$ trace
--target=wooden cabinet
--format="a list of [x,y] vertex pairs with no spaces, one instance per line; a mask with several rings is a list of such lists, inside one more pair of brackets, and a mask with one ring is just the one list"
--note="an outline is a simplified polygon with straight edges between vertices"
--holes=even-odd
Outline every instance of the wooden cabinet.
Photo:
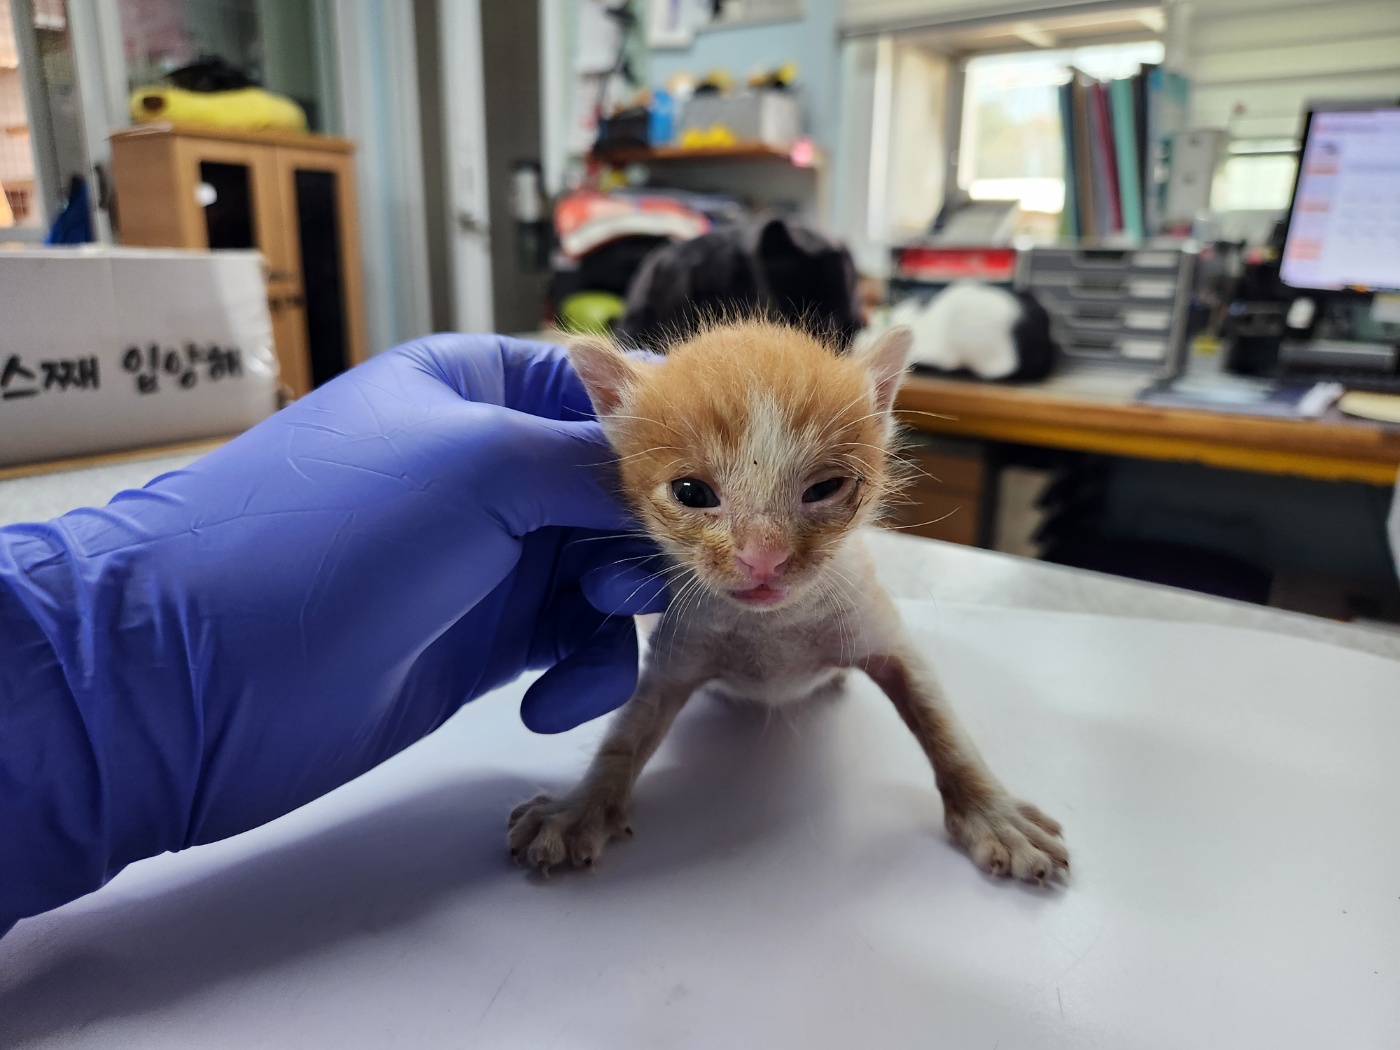
[[210,249],[257,249],[264,255],[275,345],[287,393],[298,397],[366,358],[352,144],[346,140],[321,136],[273,134],[156,125],[125,130],[112,135],[112,172],[119,237],[124,245]]

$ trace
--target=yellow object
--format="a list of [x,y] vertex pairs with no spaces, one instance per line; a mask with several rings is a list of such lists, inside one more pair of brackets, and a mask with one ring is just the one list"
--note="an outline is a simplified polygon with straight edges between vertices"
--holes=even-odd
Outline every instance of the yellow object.
[[734,78],[728,70],[721,68],[716,68],[708,73],[700,86],[710,86],[716,88],[722,93],[729,93],[734,88]]
[[748,81],[749,87],[759,87],[790,86],[796,83],[798,76],[798,67],[795,62],[789,61],[775,68],[755,70],[750,76]]
[[1338,402],[1338,407],[1341,412],[1354,417],[1389,423],[1400,423],[1400,395],[1353,391],[1344,394]]
[[135,90],[130,98],[130,112],[135,123],[169,123],[177,125],[198,125],[257,130],[307,131],[306,117],[301,108],[290,99],[255,87],[216,92],[192,92],[174,86],[158,85]]
[[736,145],[738,140],[732,130],[722,125],[714,125],[705,129],[691,128],[682,133],[679,144],[684,149],[723,148]]
[[625,188],[628,184],[626,170],[614,167],[610,167],[601,175],[599,189],[606,192]]

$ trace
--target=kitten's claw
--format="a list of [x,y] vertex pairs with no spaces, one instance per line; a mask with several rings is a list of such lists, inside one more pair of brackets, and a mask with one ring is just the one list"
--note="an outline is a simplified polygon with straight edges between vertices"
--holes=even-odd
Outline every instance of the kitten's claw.
[[994,796],[983,805],[964,812],[949,811],[945,817],[945,825],[954,842],[964,847],[975,864],[984,871],[996,877],[1011,877],[1036,884],[1067,879],[1069,871],[1069,856],[1061,838],[1061,826],[1032,805],[1001,796]]
[[622,805],[587,798],[555,800],[544,794],[515,808],[509,818],[508,844],[514,857],[545,876],[567,859],[574,868],[592,868],[612,838],[632,835]]

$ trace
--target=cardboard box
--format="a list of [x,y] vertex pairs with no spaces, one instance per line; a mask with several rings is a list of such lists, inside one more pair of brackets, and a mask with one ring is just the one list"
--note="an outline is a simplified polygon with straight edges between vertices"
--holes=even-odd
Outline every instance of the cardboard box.
[[0,250],[0,466],[239,433],[277,410],[278,373],[260,254],[252,251],[203,252],[166,249],[81,248]]

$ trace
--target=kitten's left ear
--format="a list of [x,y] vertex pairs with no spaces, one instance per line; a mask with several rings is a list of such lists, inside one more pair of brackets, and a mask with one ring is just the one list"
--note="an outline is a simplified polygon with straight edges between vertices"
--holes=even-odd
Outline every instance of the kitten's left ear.
[[912,346],[913,334],[911,327],[901,325],[887,331],[859,353],[857,359],[871,376],[875,386],[877,411],[890,412],[907,366],[909,353]]

